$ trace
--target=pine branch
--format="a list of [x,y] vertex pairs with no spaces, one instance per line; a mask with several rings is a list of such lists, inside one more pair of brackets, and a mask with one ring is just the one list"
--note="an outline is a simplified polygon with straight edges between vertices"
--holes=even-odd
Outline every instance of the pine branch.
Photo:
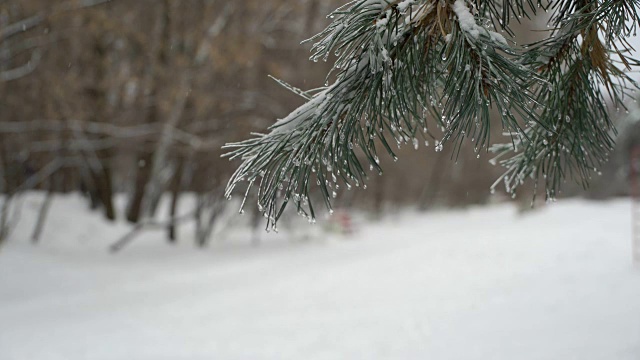
[[[624,101],[637,86],[632,79],[616,66],[611,56],[610,46],[630,35],[630,31],[635,31],[635,25],[628,26],[618,22],[620,7],[631,6],[623,1],[614,3],[609,1],[600,4],[590,1],[574,1],[555,4],[555,11],[551,22],[557,29],[550,38],[534,45],[525,57],[528,66],[535,68],[547,81],[549,85],[539,89],[536,96],[545,106],[539,109],[539,121],[530,125],[526,132],[526,138],[515,143],[515,147],[511,144],[497,145],[492,150],[500,154],[493,161],[511,153],[511,157],[500,162],[507,170],[495,185],[502,180],[506,191],[515,195],[516,188],[528,178],[533,179],[537,186],[539,180],[544,179],[546,199],[554,200],[566,179],[573,179],[586,188],[594,173],[598,173],[614,145],[612,136],[615,131],[602,89],[606,90],[615,107],[624,107]],[[628,48],[624,48],[624,52],[617,51],[625,68],[638,62],[627,57]],[[632,7],[631,17],[637,20],[636,8]],[[615,19],[609,24],[607,19]]]
[[[419,144],[419,138],[435,140],[436,152],[450,141],[457,151],[464,140],[470,137],[479,151],[490,146],[491,126],[498,126],[511,137],[509,144],[494,146],[500,157],[511,154],[512,158],[502,161],[508,172],[501,178],[511,192],[527,176],[547,175],[548,194],[553,197],[566,175],[575,176],[586,184],[591,171],[606,159],[605,152],[594,150],[612,147],[611,125],[600,86],[604,86],[620,105],[631,81],[613,62],[610,49],[636,28],[618,20],[607,22],[609,18],[637,19],[637,1],[543,1],[394,0],[355,0],[339,8],[329,16],[334,19],[325,30],[307,41],[313,42],[311,60],[316,61],[337,57],[327,80],[334,76],[336,81],[312,92],[306,92],[284,85],[309,101],[272,126],[268,134],[255,134],[253,139],[226,145],[230,159],[239,159],[243,162],[230,180],[226,192],[228,198],[239,183],[248,182],[245,198],[253,186],[257,187],[259,207],[272,229],[289,203],[313,223],[317,213],[311,198],[313,188],[318,188],[325,206],[331,211],[331,201],[341,188],[364,185],[370,171],[380,174],[379,156],[384,151],[396,160],[392,145]],[[509,27],[510,19],[533,16],[539,8],[555,11],[551,21],[555,29],[549,39],[522,49],[499,33],[514,34]],[[623,43],[616,53],[626,67],[638,64],[626,54],[630,48]],[[496,120],[489,115],[494,108],[499,115]]]

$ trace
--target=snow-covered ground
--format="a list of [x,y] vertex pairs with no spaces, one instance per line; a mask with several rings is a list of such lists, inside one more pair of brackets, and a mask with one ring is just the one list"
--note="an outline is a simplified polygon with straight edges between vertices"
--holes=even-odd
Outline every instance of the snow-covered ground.
[[32,196],[24,203],[23,220],[9,243],[0,250],[0,360],[80,359],[97,360],[330,359],[361,359],[632,360],[640,360],[640,270],[631,264],[630,203],[624,200],[606,202],[564,201],[521,216],[509,205],[434,213],[399,212],[378,222],[360,223],[357,234],[350,237],[326,233],[306,241],[293,240],[288,232],[268,236],[260,248],[249,247],[246,233],[227,231],[223,241],[204,251],[195,251],[188,240],[173,248],[165,244],[159,233],[147,233],[118,255],[108,254],[105,247],[128,229],[123,223],[109,228],[76,197],[56,198],[42,243],[35,248],[27,243],[39,200]]

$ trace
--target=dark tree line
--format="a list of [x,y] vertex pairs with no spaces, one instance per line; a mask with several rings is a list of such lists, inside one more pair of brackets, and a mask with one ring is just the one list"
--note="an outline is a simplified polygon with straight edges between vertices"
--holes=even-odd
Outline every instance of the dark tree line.
[[[48,192],[33,239],[38,239],[53,194],[78,191],[87,195],[91,207],[109,219],[124,218],[141,228],[157,225],[167,229],[168,240],[176,241],[176,227],[182,220],[177,212],[182,194],[197,193],[197,205],[188,216],[197,221],[197,243],[205,245],[226,202],[221,193],[235,165],[221,157],[223,143],[244,139],[250,131],[262,131],[302,102],[266,76],[271,74],[305,90],[323,84],[328,65],[308,62],[308,47],[298,44],[326,26],[325,14],[342,2],[315,0],[133,0],[0,0],[0,194],[0,242],[8,236],[12,218],[12,200],[31,189]],[[455,154],[433,152],[433,144],[417,144],[419,152],[410,147],[400,149],[402,161],[385,166],[397,176],[376,177],[368,190],[351,191],[340,199],[340,206],[362,205],[380,210],[388,204],[417,203],[423,208],[437,205],[457,205],[486,202],[491,197],[487,188],[500,170],[478,160],[470,148],[457,155],[457,163],[446,161]],[[162,195],[170,194],[169,223],[160,224],[153,222]],[[114,204],[115,194],[126,193],[128,205],[122,214]]]

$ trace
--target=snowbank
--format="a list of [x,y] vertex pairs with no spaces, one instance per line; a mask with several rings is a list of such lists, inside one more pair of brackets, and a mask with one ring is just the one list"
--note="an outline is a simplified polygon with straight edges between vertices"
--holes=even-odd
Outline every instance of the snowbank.
[[639,360],[640,356],[640,270],[631,266],[630,203],[624,200],[600,203],[567,200],[523,216],[507,205],[461,211],[420,214],[406,211],[365,227],[349,239],[333,236],[306,242],[294,242],[285,234],[267,238],[260,248],[251,248],[240,232],[204,251],[194,251],[191,246],[168,247],[158,234],[148,234],[118,255],[109,255],[104,247],[127,228],[123,223],[109,228],[94,214],[86,211],[80,199],[73,197],[55,200],[46,237],[38,248],[28,244],[29,224],[37,208],[38,199],[26,200],[23,226],[0,252],[0,360],[76,360],[181,359],[188,360],[235,359],[519,359]]

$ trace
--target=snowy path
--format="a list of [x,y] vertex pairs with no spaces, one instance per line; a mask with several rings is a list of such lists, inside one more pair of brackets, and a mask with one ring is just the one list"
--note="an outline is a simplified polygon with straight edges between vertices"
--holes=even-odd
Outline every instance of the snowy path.
[[[70,246],[75,238],[94,232],[99,239],[111,239],[99,222],[81,221],[82,213],[72,229],[55,229],[73,239],[61,239],[61,235],[37,248],[24,245],[19,230],[15,241],[0,251],[0,360],[49,359],[71,360],[82,359],[206,360],[215,359],[441,359],[640,360],[640,270],[630,263],[629,202],[594,203],[569,201],[520,217],[509,205],[445,213],[398,215],[361,231],[352,240],[331,239],[304,243],[268,242],[258,250],[226,244],[204,252],[155,246],[148,239],[115,257],[104,253],[101,246]],[[55,226],[63,226],[63,219],[51,218]]]

